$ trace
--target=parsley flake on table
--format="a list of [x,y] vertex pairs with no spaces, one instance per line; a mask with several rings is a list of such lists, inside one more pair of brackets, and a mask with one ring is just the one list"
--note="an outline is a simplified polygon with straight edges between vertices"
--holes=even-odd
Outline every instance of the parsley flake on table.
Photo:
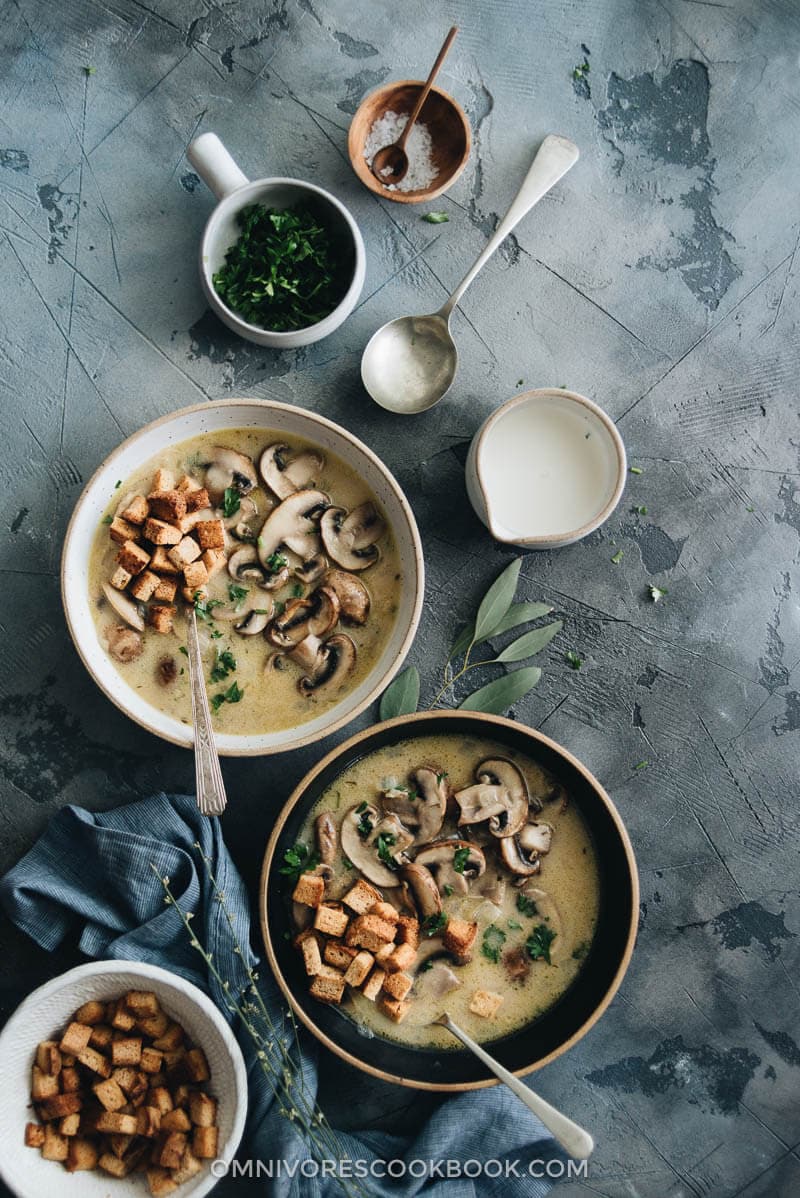
[[423,215],[421,219],[431,224],[445,223],[449,222],[449,216],[446,212],[440,211],[432,211]]
[[583,661],[577,653],[572,650],[568,650],[565,654],[565,659],[569,666],[574,670],[580,670],[582,666]]
[[619,564],[622,560],[624,556],[624,552],[621,548],[611,557],[610,561],[615,565]]
[[224,265],[213,275],[213,285],[222,301],[234,312],[249,323],[268,330],[285,332],[313,326],[330,314],[342,300],[350,284],[352,272],[347,256],[348,250],[345,240],[335,237],[323,223],[312,205],[307,204],[284,210],[272,209],[260,204],[245,206],[236,216],[241,235],[227,251]]
[[652,584],[649,588],[649,593],[651,600],[655,603],[659,602],[668,592],[665,588],[662,588]]

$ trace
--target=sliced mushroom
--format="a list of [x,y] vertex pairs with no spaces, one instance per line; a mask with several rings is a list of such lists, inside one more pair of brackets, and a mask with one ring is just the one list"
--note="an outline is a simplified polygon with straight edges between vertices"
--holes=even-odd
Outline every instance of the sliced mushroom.
[[258,477],[252,459],[227,446],[214,446],[211,452],[211,460],[206,464],[205,485],[211,499],[216,504],[221,500],[226,489],[233,487],[242,495],[248,494],[258,483]]
[[347,634],[336,634],[324,642],[322,653],[314,672],[300,679],[298,686],[301,693],[307,696],[327,696],[339,690],[354,670],[357,656],[355,644]]
[[[379,820],[379,813],[374,806],[358,804],[347,812],[341,824],[341,847],[344,854],[369,882],[382,887],[393,887],[397,885],[397,875],[393,870],[381,862],[370,839]],[[362,837],[361,832],[364,828],[368,829]]]
[[247,582],[269,591],[276,590],[289,580],[290,572],[288,564],[281,564],[275,572],[268,567],[260,564],[255,544],[248,544],[232,553],[228,560],[227,566],[229,575],[238,582]]
[[107,638],[109,652],[114,658],[122,663],[127,663],[139,657],[143,651],[143,641],[141,633],[122,624],[108,631]]
[[419,842],[424,843],[430,841],[439,834],[445,817],[450,790],[446,773],[434,766],[424,766],[415,770],[411,775],[411,781],[416,786],[419,797],[419,824],[417,838]]
[[426,867],[415,862],[404,866],[401,872],[402,878],[409,884],[420,919],[424,919],[440,914],[442,909],[441,896],[432,874]]
[[385,533],[386,525],[371,502],[367,501],[355,508],[348,514],[343,508],[331,507],[324,512],[320,521],[320,531],[323,543],[328,554],[338,565],[349,571],[360,571],[375,563],[380,555],[376,542]]
[[469,825],[481,823],[506,811],[511,801],[504,787],[486,782],[479,782],[457,792],[454,796],[460,810],[458,825]]
[[305,489],[296,492],[285,499],[268,514],[257,540],[259,560],[265,568],[270,569],[268,560],[284,546],[288,547],[305,562],[317,556],[321,550],[317,521],[320,513],[327,507],[329,499],[322,491]]
[[282,500],[294,493],[307,487],[319,478],[325,465],[325,460],[322,454],[313,450],[304,450],[293,456],[289,456],[289,446],[284,443],[277,443],[267,447],[262,454],[259,463],[259,471],[264,482],[277,497]]
[[527,850],[522,847],[518,836],[510,836],[500,839],[500,854],[503,862],[510,871],[521,876],[529,876],[539,873],[541,866],[540,854],[535,850]]
[[297,643],[292,649],[289,655],[293,661],[312,676],[323,669],[325,662],[325,651],[321,639],[313,635],[309,635]]
[[318,580],[327,568],[328,564],[328,560],[324,554],[319,553],[298,565],[294,569],[294,575],[300,581],[306,584],[310,584]]
[[526,980],[530,972],[531,966],[531,960],[524,946],[519,946],[509,949],[503,953],[502,962],[510,982],[521,982]]
[[[466,841],[450,839],[438,841],[424,847],[415,854],[415,863],[426,866],[434,875],[439,892],[445,892],[447,887],[451,888],[450,893],[465,895],[469,893],[469,883],[484,873],[486,866],[484,854],[478,847]],[[459,864],[463,863],[461,870],[456,870],[455,863],[456,852],[460,852]]]
[[518,838],[521,848],[528,853],[536,851],[541,855],[547,854],[550,850],[554,829],[552,825],[544,822],[529,822],[518,832]]
[[551,950],[551,957],[555,958],[565,947],[565,941],[563,933],[563,923],[559,909],[549,893],[537,886],[531,881],[520,882],[519,888],[520,893],[536,904],[536,922],[542,922],[555,934]]
[[511,836],[518,832],[528,818],[529,808],[529,797],[528,788],[524,775],[514,763],[504,758],[485,759],[477,768],[476,775],[479,781],[501,786],[505,789],[509,797],[509,802],[504,811],[490,817],[489,826],[491,833],[500,838]]
[[507,883],[505,878],[498,877],[493,870],[491,876],[485,878],[481,888],[480,893],[490,902],[499,907],[502,906],[505,896]]
[[102,589],[106,599],[117,615],[135,630],[143,632],[145,628],[145,622],[136,603],[108,583],[102,582]]
[[253,636],[262,633],[266,628],[270,618],[271,612],[265,608],[251,609],[238,623],[234,624],[235,631],[241,635],[246,636]]
[[429,967],[421,972],[417,970],[415,974],[415,997],[437,1000],[442,998],[453,991],[461,987],[462,982],[447,963],[443,961],[434,961]]
[[364,625],[369,615],[371,602],[369,592],[362,580],[350,573],[339,569],[328,569],[324,575],[323,584],[335,591],[339,600],[342,620],[345,624]]
[[339,603],[335,593],[327,588],[318,588],[309,597],[290,600],[282,613],[273,620],[268,635],[270,642],[278,648],[290,648],[310,635],[324,637],[337,623],[339,615]]
[[330,812],[323,812],[315,819],[315,835],[317,847],[321,862],[332,866],[335,858],[338,845],[338,830],[334,819]]

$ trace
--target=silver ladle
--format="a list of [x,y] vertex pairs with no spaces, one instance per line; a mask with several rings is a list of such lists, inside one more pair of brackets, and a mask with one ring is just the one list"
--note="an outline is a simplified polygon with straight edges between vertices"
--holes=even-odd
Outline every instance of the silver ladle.
[[372,337],[362,355],[361,373],[364,386],[376,403],[388,410],[402,414],[412,414],[428,410],[444,396],[454,380],[458,364],[457,349],[450,331],[450,317],[464,293],[490,257],[526,214],[563,176],[577,161],[580,152],[574,143],[560,135],[548,135],[541,144],[527,175],[506,215],[471,268],[439,311],[428,315],[400,317],[385,324]]

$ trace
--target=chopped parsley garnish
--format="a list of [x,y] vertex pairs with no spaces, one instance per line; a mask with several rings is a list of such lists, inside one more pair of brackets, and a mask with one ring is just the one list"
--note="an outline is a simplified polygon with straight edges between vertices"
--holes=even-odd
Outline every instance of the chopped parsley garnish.
[[535,902],[526,895],[518,893],[516,902],[517,910],[527,917],[532,917],[538,915],[538,910]]
[[468,863],[471,852],[470,847],[461,847],[455,851],[453,858],[453,868],[456,873],[463,874]]
[[438,785],[441,785],[444,780],[448,777],[448,774],[445,770],[436,774],[436,780]]
[[229,487],[224,490],[222,505],[223,517],[229,518],[235,515],[240,509],[240,492],[235,487]]
[[288,559],[282,554],[278,552],[274,552],[267,558],[266,563],[268,570],[272,573],[277,573],[288,565]]
[[286,850],[284,854],[284,863],[279,872],[296,882],[302,873],[313,870],[319,862],[318,854],[309,850],[308,846],[298,841],[293,847]]
[[219,693],[211,697],[211,705],[214,712],[218,712],[221,706],[225,703],[237,703],[242,699],[244,692],[238,685],[235,680],[227,691]]
[[448,916],[443,912],[427,916],[422,922],[421,929],[426,937],[432,937],[445,929],[448,923]]
[[542,959],[551,965],[550,948],[557,934],[544,924],[539,924],[534,927],[533,931],[524,943],[530,957],[534,960]]
[[372,832],[374,825],[368,813],[364,812],[361,816],[357,827],[357,831],[362,838],[365,838]]
[[183,655],[188,657],[188,650],[186,646],[181,645],[180,647],[179,645],[179,650]]
[[647,509],[646,505],[635,505],[632,511],[636,514],[643,515],[647,515]]
[[217,607],[224,605],[222,600],[204,599],[202,591],[196,591],[194,598],[194,608],[198,618],[205,622],[209,622],[213,620],[213,610]]
[[122,480],[118,480],[115,484],[115,489],[119,489],[121,485]]
[[366,810],[368,805],[366,801],[361,801],[356,808],[356,812],[360,814],[362,812]]
[[423,962],[417,971],[419,973],[424,973],[431,969],[434,963],[432,957]]
[[228,593],[230,601],[239,607],[249,593],[249,588],[233,583],[228,584]]
[[342,857],[342,863],[345,869],[350,870],[354,869],[354,863],[346,857]]
[[102,519],[101,523],[105,525],[110,525],[113,521],[113,516],[107,515]]
[[565,660],[573,670],[579,670],[582,666],[583,662],[579,655],[574,650],[568,650],[565,654]]
[[510,919],[507,921],[507,925],[510,930],[521,930],[522,926],[516,919]]
[[450,897],[454,892],[454,887],[450,884],[444,884],[443,888],[443,892],[446,897]]
[[582,941],[576,946],[571,955],[573,960],[582,960],[587,955],[588,947],[586,941]]
[[500,952],[507,938],[506,933],[495,925],[491,924],[484,930],[481,948],[482,955],[493,963],[499,963]]
[[295,583],[292,589],[292,593],[293,597],[298,598],[303,597],[305,590],[304,586],[300,583]]
[[224,635],[219,629],[215,629],[210,633],[211,639],[219,639]]
[[336,308],[349,288],[351,272],[348,264],[346,239],[339,238],[320,219],[316,208],[310,204],[301,204],[286,210],[269,208],[262,204],[253,204],[240,209],[236,220],[241,231],[236,242],[227,250],[224,266],[212,276],[215,289],[225,304],[249,323],[274,331],[290,331],[316,325]]
[[225,650],[221,652],[217,650],[215,661],[210,674],[210,680],[213,682],[220,682],[226,678],[237,669],[237,662],[231,650]]
[[397,842],[397,837],[392,833],[380,833],[377,838],[377,851],[379,859],[391,869],[397,870],[397,863],[391,853],[391,847]]
[[573,78],[581,81],[590,70],[590,65],[588,59],[584,58],[584,61],[580,64],[576,65],[573,70]]

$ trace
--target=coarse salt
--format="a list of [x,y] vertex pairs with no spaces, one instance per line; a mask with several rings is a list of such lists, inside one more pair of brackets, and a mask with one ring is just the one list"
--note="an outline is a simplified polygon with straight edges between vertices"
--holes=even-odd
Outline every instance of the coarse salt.
[[[435,181],[438,172],[432,158],[433,143],[427,126],[418,120],[411,130],[405,146],[409,169],[401,182],[385,184],[387,190],[408,192],[425,189]],[[370,167],[378,150],[397,142],[408,122],[408,115],[388,111],[372,125],[364,147],[364,157]],[[390,173],[390,167],[384,173]]]

